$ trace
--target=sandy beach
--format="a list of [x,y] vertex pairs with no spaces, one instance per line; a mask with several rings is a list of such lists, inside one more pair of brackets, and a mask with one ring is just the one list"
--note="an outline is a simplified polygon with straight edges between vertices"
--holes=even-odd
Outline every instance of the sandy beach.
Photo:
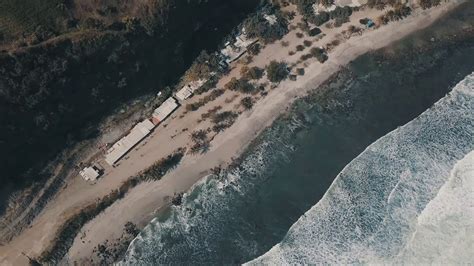
[[[282,47],[280,41],[265,46],[249,65],[263,67],[271,60],[284,61],[296,64],[296,67],[305,67],[305,76],[298,76],[296,81],[286,80],[269,90],[267,95],[258,100],[250,111],[243,111],[234,124],[223,132],[215,136],[208,152],[198,155],[187,154],[176,169],[163,177],[161,181],[143,183],[132,189],[123,199],[119,200],[85,225],[80,231],[66,256],[70,262],[87,263],[93,255],[93,249],[107,240],[111,242],[122,236],[124,225],[130,221],[142,228],[155,217],[157,211],[168,204],[175,193],[185,192],[215,167],[225,167],[241,154],[257,135],[270,125],[278,117],[285,112],[294,100],[307,94],[309,90],[315,89],[348,63],[364,53],[384,47],[416,31],[428,26],[464,1],[454,0],[428,10],[415,9],[413,14],[401,21],[392,22],[377,29],[366,30],[360,35],[354,36],[344,41],[330,52],[328,61],[322,64],[314,59],[297,63],[300,54],[289,56],[287,52],[303,41],[295,36],[296,30],[291,31],[281,40],[289,42],[289,47]],[[144,142],[140,144],[115,168],[105,167],[106,175],[96,183],[91,184],[78,177],[70,180],[35,220],[32,225],[5,246],[0,246],[0,264],[5,265],[27,265],[28,261],[22,252],[34,257],[41,253],[50,243],[56,231],[66,219],[86,205],[91,203],[104,196],[123,182],[179,148],[189,146],[189,132],[210,127],[210,121],[199,122],[201,115],[216,106],[223,106],[223,110],[233,110],[238,104],[238,100],[229,101],[243,96],[233,91],[227,91],[221,96],[195,112],[186,112],[184,105],[165,122],[166,126],[160,125]],[[341,36],[341,31],[352,25],[358,25],[359,18],[376,17],[384,11],[368,9],[353,13],[350,23],[345,24],[340,28],[322,29],[326,36],[320,40],[313,41],[313,46],[321,46]],[[217,87],[221,88],[233,77],[239,77],[240,66],[236,66],[231,72],[220,80]],[[205,94],[188,100],[188,102],[198,101]]]

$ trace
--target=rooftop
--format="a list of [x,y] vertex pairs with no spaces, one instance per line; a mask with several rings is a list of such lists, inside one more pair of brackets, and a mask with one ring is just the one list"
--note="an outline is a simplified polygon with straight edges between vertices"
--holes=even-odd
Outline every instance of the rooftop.
[[146,119],[133,127],[129,134],[118,141],[108,150],[105,159],[108,164],[112,166],[114,164],[121,158],[131,149],[144,138],[148,135],[155,126],[150,120]]
[[176,99],[175,100],[172,96],[165,101],[157,108],[154,110],[153,117],[158,123],[166,119],[178,106]]
[[92,167],[87,167],[85,168],[79,172],[80,174],[85,180],[89,181],[95,181],[100,175],[99,171]]

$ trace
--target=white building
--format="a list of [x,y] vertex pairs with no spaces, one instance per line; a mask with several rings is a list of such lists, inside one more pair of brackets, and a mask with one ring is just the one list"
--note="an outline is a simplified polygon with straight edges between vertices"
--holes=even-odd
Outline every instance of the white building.
[[226,43],[226,44],[225,48],[221,50],[221,54],[224,56],[225,60],[226,63],[229,64],[241,57],[247,50],[248,47],[258,41],[258,39],[248,39],[245,33],[245,29],[242,29],[242,34],[236,37],[234,44]]
[[336,0],[333,2],[335,3],[330,6],[325,6],[321,4],[313,4],[313,9],[316,15],[317,15],[321,12],[330,12],[335,10],[338,6],[341,7],[349,6],[350,7],[358,7],[364,5],[368,3],[368,0]]
[[99,171],[92,167],[87,167],[85,168],[79,172],[82,177],[87,181],[95,181],[100,175]]
[[178,106],[177,102],[172,96],[165,101],[157,108],[154,110],[153,117],[153,121],[155,125],[159,124],[160,123],[166,119]]
[[150,120],[146,119],[133,127],[129,134],[118,141],[107,151],[105,160],[108,164],[112,166],[120,159],[130,150],[150,133],[154,129],[155,125]]
[[199,79],[201,80],[193,81],[187,84],[180,90],[176,93],[176,97],[181,101],[183,101],[190,97],[191,97],[195,90],[196,90],[202,86],[206,81],[207,80]]
[[189,85],[184,85],[182,89],[178,91],[175,95],[178,99],[178,100],[183,101],[187,99],[192,96],[192,91]]
[[276,16],[272,14],[273,15],[264,14],[264,18],[267,20],[270,25],[275,25],[273,24],[277,23],[277,18]]

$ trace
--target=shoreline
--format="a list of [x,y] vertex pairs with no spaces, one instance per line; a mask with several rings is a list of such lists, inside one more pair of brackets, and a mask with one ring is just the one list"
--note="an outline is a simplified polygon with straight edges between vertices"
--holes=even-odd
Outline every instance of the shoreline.
[[[210,161],[221,159],[222,164],[215,166],[227,167],[235,162],[241,156],[260,133],[267,128],[290,107],[295,100],[304,96],[311,90],[329,81],[337,72],[351,61],[368,52],[382,48],[388,45],[430,25],[456,7],[452,2],[450,7],[443,6],[436,8],[436,14],[431,13],[429,18],[424,17],[420,14],[406,18],[398,23],[393,22],[376,31],[364,34],[360,39],[368,39],[374,35],[383,35],[382,31],[388,31],[399,26],[396,24],[404,24],[407,31],[397,30],[399,35],[370,46],[351,46],[349,42],[342,44],[331,53],[329,60],[322,66],[323,70],[313,75],[321,65],[313,64],[309,67],[307,72],[312,76],[299,91],[291,81],[285,81],[277,87],[281,91],[277,95],[273,95],[273,91],[255,107],[247,117],[241,116],[232,127],[228,128],[228,133],[217,136],[213,142],[210,151],[204,155]],[[140,225],[147,224],[153,220],[158,212],[167,207],[170,203],[160,199],[156,196],[147,196],[159,191],[169,191],[181,192],[188,191],[202,180],[209,172],[203,171],[193,175],[191,170],[203,169],[212,167],[199,167],[200,160],[191,162],[187,161],[182,163],[179,168],[165,177],[162,181],[170,183],[168,185],[158,184],[151,186],[143,184],[130,193],[125,199],[117,202],[102,214],[91,222],[86,225],[84,231],[95,234],[101,231],[99,223],[106,224],[98,220],[105,219],[113,213],[131,206],[135,203],[146,202],[146,212],[138,211],[134,217],[142,217],[135,220]],[[184,173],[188,173],[188,181],[192,180],[195,182],[178,183],[171,180]],[[160,200],[158,210],[153,211],[150,205]],[[343,58],[342,62],[331,62],[334,57]],[[422,21],[415,28],[408,30],[409,26],[418,22]],[[253,113],[264,113],[267,114],[259,117],[252,116]],[[252,130],[247,130],[250,123]],[[356,42],[357,37],[350,41]],[[316,68],[313,73],[311,67]],[[279,97],[278,102],[274,98]],[[72,255],[80,255],[79,252]],[[246,121],[252,118],[253,121]],[[71,250],[75,251],[73,246]],[[213,153],[214,156],[208,155]]]
[[[154,218],[158,210],[166,207],[174,193],[186,192],[214,167],[226,167],[242,154],[261,132],[269,126],[291,106],[295,99],[302,97],[325,82],[347,64],[359,56],[368,52],[382,48],[412,33],[428,26],[463,2],[464,1],[453,1],[428,10],[416,10],[414,14],[398,22],[392,22],[374,31],[367,32],[360,36],[354,37],[341,44],[330,53],[329,59],[325,64],[311,63],[306,69],[306,76],[299,77],[296,82],[287,80],[280,83],[276,88],[271,90],[266,97],[258,101],[251,111],[243,113],[225,133],[217,135],[212,142],[211,148],[207,153],[197,156],[186,156],[178,167],[158,182],[140,184],[133,189],[122,199],[117,201],[90,221],[82,228],[68,254],[69,260],[81,262],[81,258],[90,258],[92,249],[105,240],[114,240],[123,232],[123,224],[130,220],[142,228]],[[85,245],[77,241],[81,233],[85,233],[87,240]],[[19,254],[15,258],[20,259]],[[3,257],[0,261],[5,262]]]

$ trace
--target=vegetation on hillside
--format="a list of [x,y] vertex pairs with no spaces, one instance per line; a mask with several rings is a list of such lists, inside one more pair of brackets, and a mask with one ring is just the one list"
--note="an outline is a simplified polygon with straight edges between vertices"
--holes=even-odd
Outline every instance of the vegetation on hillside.
[[43,35],[42,37],[47,38],[56,35],[64,30],[67,25],[65,22],[68,16],[66,7],[63,0],[48,0],[36,1],[14,0],[2,0],[0,3],[0,44],[16,40],[18,36],[24,33],[34,35]]
[[[81,140],[92,138],[97,135],[97,124],[120,105],[142,95],[156,93],[169,85],[175,84],[179,78],[203,49],[214,50],[225,35],[238,25],[245,16],[259,4],[252,0],[239,0],[179,1],[171,0],[149,1],[80,1],[81,5],[66,6],[65,16],[48,7],[57,6],[55,0],[30,1],[0,1],[0,18],[5,19],[11,16],[20,21],[22,17],[14,13],[31,8],[41,13],[43,9],[33,5],[44,5],[52,18],[65,22],[72,27],[70,31],[45,21],[32,21],[35,13],[30,13],[23,24],[38,25],[39,29],[60,37],[32,46],[24,42],[25,47],[0,53],[0,168],[2,172],[0,194],[7,195],[12,191],[40,180],[38,171],[61,150]],[[23,36],[30,37],[30,30],[38,27],[21,26],[18,41],[23,42]],[[0,27],[6,42],[4,19]],[[195,73],[207,73],[210,69],[200,68]],[[155,2],[144,12],[141,7]],[[85,8],[95,3],[99,6],[93,8]],[[44,40],[48,39],[49,33],[44,35]]]
[[[261,10],[255,14],[246,19],[243,23],[246,33],[249,38],[258,38],[264,43],[270,43],[280,39],[288,32],[288,22],[278,9],[275,9],[271,7],[266,7]],[[272,14],[277,21],[273,24],[266,20],[265,15]]]

